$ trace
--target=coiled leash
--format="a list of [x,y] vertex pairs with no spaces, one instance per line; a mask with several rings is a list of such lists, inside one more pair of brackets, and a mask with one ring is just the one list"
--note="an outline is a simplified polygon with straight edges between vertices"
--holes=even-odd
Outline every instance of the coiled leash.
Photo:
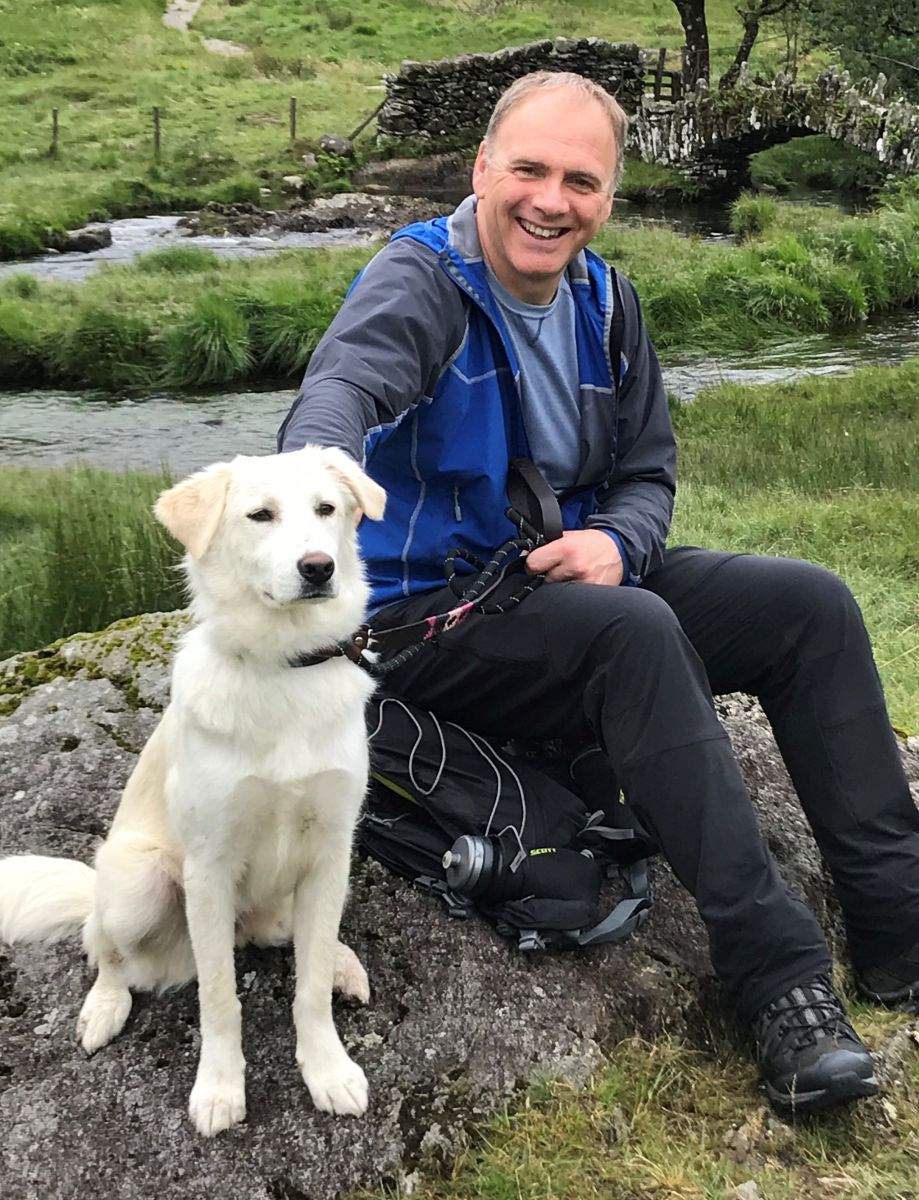
[[[510,504],[505,514],[517,530],[517,536],[503,543],[487,563],[460,546],[451,550],[444,561],[445,576],[459,603],[445,612],[431,615],[411,623],[378,631],[364,625],[350,638],[328,649],[289,660],[294,667],[315,665],[331,658],[345,656],[376,677],[382,677],[397,669],[425,647],[433,644],[441,634],[457,627],[473,613],[488,615],[505,612],[517,606],[544,582],[545,575],[526,575],[525,555],[539,546],[562,536],[562,517],[556,496],[533,462],[528,459],[515,459],[509,466],[507,488]],[[487,601],[515,573],[523,577],[521,585],[498,601]],[[466,562],[476,572],[470,584],[468,573],[458,573],[457,562]],[[365,650],[378,657],[367,657]]]

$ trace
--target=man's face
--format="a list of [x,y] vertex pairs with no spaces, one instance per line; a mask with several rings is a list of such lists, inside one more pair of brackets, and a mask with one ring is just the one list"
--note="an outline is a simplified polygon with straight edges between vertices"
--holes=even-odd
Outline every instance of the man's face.
[[530,95],[509,111],[499,126],[489,151],[482,142],[473,171],[473,188],[478,199],[477,226],[485,258],[504,287],[526,303],[549,304],[569,261],[587,244],[610,215],[612,204],[610,188],[616,163],[616,148],[609,117],[598,101],[563,87]]

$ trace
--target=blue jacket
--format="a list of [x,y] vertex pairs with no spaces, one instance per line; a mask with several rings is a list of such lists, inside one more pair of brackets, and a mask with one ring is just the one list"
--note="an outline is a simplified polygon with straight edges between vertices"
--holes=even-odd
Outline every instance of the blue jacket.
[[[313,355],[298,396],[279,433],[279,450],[294,450],[307,443],[340,446],[352,454],[389,495],[384,521],[361,524],[361,547],[372,591],[372,609],[444,585],[443,558],[458,545],[485,559],[515,531],[507,516],[506,476],[510,459],[530,456],[519,400],[519,368],[501,313],[490,293],[470,196],[451,216],[403,228],[362,272]],[[629,582],[636,583],[660,560],[672,510],[675,481],[674,441],[660,371],[632,286],[592,252],[584,251],[569,264],[568,277],[575,300],[580,392],[580,462],[577,475],[559,497],[566,529],[603,528],[615,535],[625,554]]]

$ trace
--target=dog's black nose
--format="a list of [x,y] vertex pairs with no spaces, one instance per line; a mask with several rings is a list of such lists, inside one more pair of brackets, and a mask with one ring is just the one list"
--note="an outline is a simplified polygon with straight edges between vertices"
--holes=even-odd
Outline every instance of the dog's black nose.
[[320,585],[326,583],[333,575],[335,568],[334,561],[327,555],[318,553],[304,555],[298,560],[297,567],[300,574],[304,580],[313,585]]

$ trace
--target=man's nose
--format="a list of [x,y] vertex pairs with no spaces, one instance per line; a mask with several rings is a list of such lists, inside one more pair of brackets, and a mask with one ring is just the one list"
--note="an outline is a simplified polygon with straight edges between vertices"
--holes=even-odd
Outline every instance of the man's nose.
[[298,571],[306,582],[315,585],[323,584],[331,578],[335,569],[334,561],[327,555],[319,553],[310,553],[302,556],[297,563]]
[[558,214],[567,211],[568,203],[561,180],[550,177],[546,177],[540,181],[540,185],[533,198],[534,205],[547,214]]

